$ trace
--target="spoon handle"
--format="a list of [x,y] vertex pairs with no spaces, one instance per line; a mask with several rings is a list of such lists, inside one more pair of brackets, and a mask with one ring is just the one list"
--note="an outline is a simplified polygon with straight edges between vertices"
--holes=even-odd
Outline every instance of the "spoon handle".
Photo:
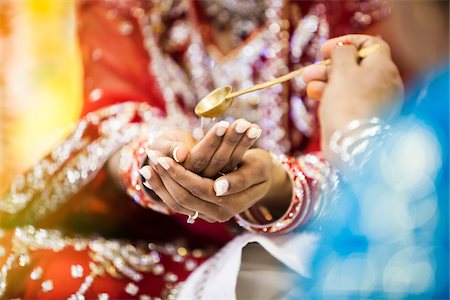
[[[269,81],[258,84],[232,93],[228,95],[225,99],[230,99],[255,91],[267,88],[280,83],[290,80],[299,75],[301,75],[306,67],[301,68],[284,75]],[[378,49],[380,45],[379,44],[375,44],[370,46],[363,48],[358,51],[358,58],[364,58]],[[316,64],[321,65],[331,65],[331,59],[327,59],[316,63]]]

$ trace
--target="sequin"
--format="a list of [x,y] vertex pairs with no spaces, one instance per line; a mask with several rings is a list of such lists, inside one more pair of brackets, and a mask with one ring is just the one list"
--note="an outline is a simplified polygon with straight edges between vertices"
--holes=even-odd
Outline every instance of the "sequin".
[[160,275],[164,273],[164,266],[160,264],[156,264],[153,268],[152,272],[153,272],[154,275]]
[[72,278],[76,279],[77,278],[81,278],[83,275],[84,270],[82,266],[80,265],[72,265],[71,268],[71,274]]
[[101,293],[99,294],[98,295],[98,300],[108,300],[109,298],[109,294],[105,293]]
[[80,294],[73,294],[67,299],[72,300],[85,300],[85,296]]
[[151,300],[151,297],[147,295],[140,295],[139,298],[139,300]]
[[98,48],[94,50],[93,50],[91,54],[91,58],[94,62],[98,61],[103,57],[103,53],[102,49]]
[[178,280],[178,276],[175,274],[171,272],[168,272],[165,276],[164,278],[166,282],[174,283],[175,282]]
[[133,25],[129,22],[124,21],[126,22],[121,22],[119,26],[119,32],[123,35],[130,35],[133,31],[134,28]]
[[37,280],[41,279],[43,273],[43,269],[41,267],[37,267],[31,272],[30,277],[33,281]]
[[197,262],[195,260],[189,259],[187,261],[186,259],[185,266],[186,270],[191,271],[195,269],[197,265]]
[[178,255],[182,256],[186,256],[188,253],[187,249],[183,247],[179,247],[178,249],[177,247],[177,251]]
[[183,261],[184,259],[182,256],[178,255],[173,255],[172,258],[173,261],[179,263]]
[[54,285],[52,280],[47,280],[43,282],[42,281],[41,288],[42,286],[42,291],[46,293],[47,293],[53,290],[54,289]]
[[89,95],[89,99],[94,102],[100,100],[103,94],[103,90],[99,88],[96,88],[91,91]]
[[6,251],[4,247],[0,246],[0,257],[2,257],[6,255]]
[[281,28],[279,27],[281,26],[276,23],[272,23],[269,27],[269,30],[273,33],[277,33],[279,32]]
[[130,295],[134,296],[138,293],[139,289],[139,287],[135,284],[130,282],[130,283],[127,284],[125,288],[125,292],[129,294]]
[[23,267],[29,264],[31,259],[30,259],[29,255],[24,254],[19,256],[19,265]]

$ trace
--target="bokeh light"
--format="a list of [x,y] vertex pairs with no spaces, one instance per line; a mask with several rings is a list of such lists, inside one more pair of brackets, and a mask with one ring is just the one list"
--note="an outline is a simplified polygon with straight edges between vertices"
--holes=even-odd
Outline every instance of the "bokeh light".
[[78,118],[81,108],[81,67],[76,38],[75,9],[75,0],[5,0],[1,6],[5,9],[1,26],[10,30],[1,30],[2,50],[2,61],[0,73],[4,79],[3,94],[0,105],[3,119],[0,127],[2,138],[1,142],[0,177],[0,190],[4,190],[13,177],[18,173],[26,169],[39,159],[67,133],[70,127]]

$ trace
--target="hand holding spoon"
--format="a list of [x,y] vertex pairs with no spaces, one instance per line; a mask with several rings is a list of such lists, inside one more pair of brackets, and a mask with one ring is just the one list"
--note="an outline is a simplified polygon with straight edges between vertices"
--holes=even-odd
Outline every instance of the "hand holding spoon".
[[[195,108],[195,114],[200,117],[210,118],[214,118],[224,113],[232,103],[235,98],[244,94],[267,88],[272,86],[292,79],[297,76],[302,74],[304,67],[269,81],[255,85],[239,91],[232,92],[232,86],[226,86],[218,88],[211,92],[198,103]],[[364,58],[378,49],[381,45],[375,44],[370,46],[363,48],[358,51],[358,58]],[[318,62],[317,64],[324,65],[331,65],[331,59]]]

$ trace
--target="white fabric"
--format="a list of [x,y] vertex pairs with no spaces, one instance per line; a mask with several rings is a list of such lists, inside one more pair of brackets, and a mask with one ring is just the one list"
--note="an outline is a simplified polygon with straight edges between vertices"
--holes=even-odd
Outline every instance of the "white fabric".
[[309,277],[310,273],[309,265],[313,254],[316,248],[318,240],[318,235],[314,233],[293,233],[277,236],[262,235],[251,233],[246,233],[235,238],[211,258],[203,264],[189,276],[180,289],[177,299],[236,299],[236,288],[238,275],[241,265],[242,249],[248,244],[254,242],[258,243],[270,253],[274,257],[300,276]]

